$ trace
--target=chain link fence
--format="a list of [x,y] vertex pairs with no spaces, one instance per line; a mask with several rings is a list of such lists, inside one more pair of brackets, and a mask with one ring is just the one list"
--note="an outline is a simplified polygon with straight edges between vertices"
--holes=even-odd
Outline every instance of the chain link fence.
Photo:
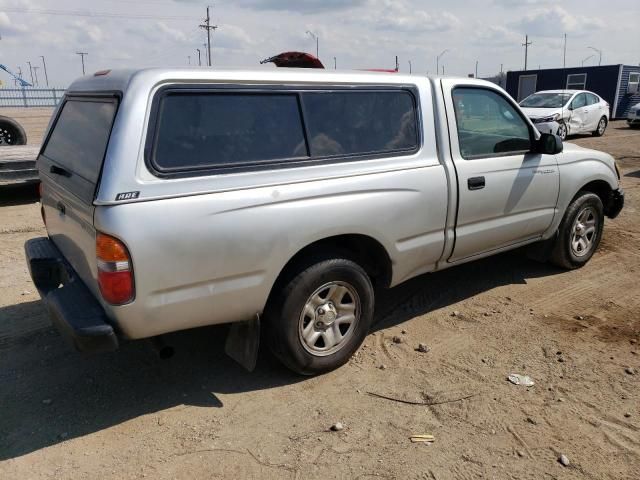
[[48,88],[26,87],[24,88],[0,88],[0,107],[53,107],[57,105],[62,98],[65,91],[65,88]]

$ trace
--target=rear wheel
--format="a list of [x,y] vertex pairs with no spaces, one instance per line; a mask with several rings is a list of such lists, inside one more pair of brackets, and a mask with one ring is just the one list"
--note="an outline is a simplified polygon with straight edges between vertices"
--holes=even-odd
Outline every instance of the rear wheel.
[[358,264],[343,258],[335,258],[317,262],[294,275],[271,299],[265,313],[269,345],[273,353],[291,370],[304,375],[312,375],[332,370],[346,363],[363,342],[368,332],[373,318],[374,304],[374,291],[368,275]]
[[599,244],[603,233],[604,217],[604,211],[601,199],[596,195],[590,192],[579,192],[567,209],[561,224],[556,238],[551,257],[553,263],[563,268],[570,269],[579,268],[586,264],[593,255]]
[[592,135],[598,137],[602,136],[605,132],[608,124],[607,119],[604,115],[599,121],[598,124],[597,128],[593,133],[592,131]]
[[27,142],[26,134],[23,128],[14,120],[8,117],[0,116],[0,146],[25,145]]

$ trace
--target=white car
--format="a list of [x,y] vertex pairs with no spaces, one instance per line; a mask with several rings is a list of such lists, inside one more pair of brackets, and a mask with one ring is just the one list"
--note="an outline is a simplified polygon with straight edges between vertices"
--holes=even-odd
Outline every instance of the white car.
[[595,93],[581,90],[549,90],[536,92],[520,102],[522,109],[541,133],[551,133],[559,135],[563,140],[569,135],[590,133],[596,136],[603,136],[609,121],[610,105]]
[[640,125],[640,103],[638,103],[630,108],[627,119],[627,121],[630,127],[635,128],[639,127]]

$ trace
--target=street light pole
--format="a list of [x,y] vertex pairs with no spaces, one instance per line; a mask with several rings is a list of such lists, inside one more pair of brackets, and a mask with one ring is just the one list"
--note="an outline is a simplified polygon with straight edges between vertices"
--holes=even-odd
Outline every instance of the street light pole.
[[34,85],[33,70],[32,66],[30,61],[25,62],[28,64],[30,70],[31,84]]
[[581,63],[581,66],[584,66],[584,63],[588,60],[594,57],[595,55],[593,55],[593,54],[583,59]]
[[335,56],[333,57],[334,61],[334,70],[337,69],[337,60]]
[[40,56],[40,59],[41,57],[43,64],[45,77],[46,83],[47,88],[49,86],[47,70],[45,61],[45,57],[44,56]]
[[594,47],[588,47],[588,48],[593,50],[599,54],[599,61],[598,65],[600,66],[601,65],[602,57],[602,50],[598,49]]
[[199,48],[195,49],[197,50],[198,56],[198,65],[201,66],[201,52]]
[[412,71],[412,61],[410,60],[408,61],[409,65],[409,72],[411,75]]
[[439,61],[442,56],[450,50],[446,49],[445,49],[437,56],[436,63],[436,74],[440,73],[439,72]]
[[306,33],[310,35],[316,42],[316,58],[320,59],[319,58],[319,39],[318,35],[313,32],[309,31],[306,31]]

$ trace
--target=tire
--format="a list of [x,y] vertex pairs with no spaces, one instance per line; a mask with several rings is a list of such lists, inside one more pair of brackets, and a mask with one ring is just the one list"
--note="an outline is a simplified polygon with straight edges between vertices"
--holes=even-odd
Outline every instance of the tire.
[[557,135],[563,140],[561,141],[565,141],[567,137],[567,127],[565,123],[564,122],[560,122],[559,125],[557,132]]
[[[602,236],[604,223],[604,208],[601,200],[597,195],[590,192],[580,191],[568,207],[559,228],[557,237],[551,255],[551,261],[558,266],[567,269],[575,269],[584,266],[594,254],[600,242]],[[594,227],[590,235],[590,227]]]
[[[335,369],[346,363],[363,342],[372,323],[374,308],[374,291],[368,275],[358,264],[344,258],[323,259],[303,269],[283,284],[270,300],[264,315],[267,330],[266,334],[269,346],[274,355],[288,368],[301,375],[315,375]],[[335,322],[342,317],[343,323]]]
[[607,117],[603,116],[602,116],[598,123],[596,130],[591,134],[595,137],[599,137],[603,136],[605,132],[608,125]]
[[8,117],[0,116],[0,146],[26,145],[27,141],[26,131],[14,120]]

